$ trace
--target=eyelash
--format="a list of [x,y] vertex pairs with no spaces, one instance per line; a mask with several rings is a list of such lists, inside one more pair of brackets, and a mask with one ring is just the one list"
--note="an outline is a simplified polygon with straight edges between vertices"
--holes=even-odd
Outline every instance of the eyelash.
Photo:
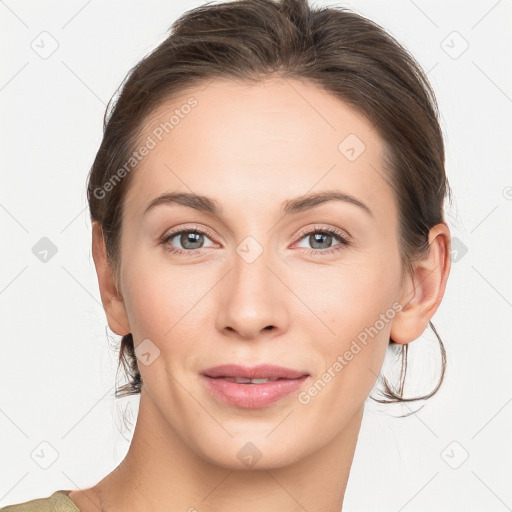
[[[299,233],[299,241],[308,236],[315,234],[327,234],[332,235],[339,240],[340,243],[333,248],[324,250],[316,249],[307,250],[309,255],[320,255],[331,254],[342,250],[351,245],[350,241],[343,233],[343,232],[335,228],[320,228],[315,225],[314,229]],[[178,230],[165,235],[161,238],[160,243],[166,246],[168,242],[178,235],[185,233],[193,233],[206,235],[211,238],[212,236],[209,232],[194,226],[193,228],[183,229]],[[200,253],[201,249],[194,250],[196,249],[185,250],[177,249],[169,245],[170,246],[166,248],[171,254],[192,256],[195,253]]]

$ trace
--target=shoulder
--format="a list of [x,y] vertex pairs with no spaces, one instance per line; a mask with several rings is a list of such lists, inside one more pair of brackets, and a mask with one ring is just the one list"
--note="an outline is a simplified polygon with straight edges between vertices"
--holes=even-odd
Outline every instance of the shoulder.
[[9,505],[0,508],[0,512],[80,512],[80,510],[68,496],[68,491],[62,490],[58,490],[48,497],[35,499],[21,503]]

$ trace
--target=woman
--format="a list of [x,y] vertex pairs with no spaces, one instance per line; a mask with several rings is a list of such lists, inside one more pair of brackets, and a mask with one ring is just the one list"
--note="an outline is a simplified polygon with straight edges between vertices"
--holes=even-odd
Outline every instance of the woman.
[[[110,328],[122,337],[120,358],[131,380],[115,396],[141,393],[139,411],[131,447],[122,463],[93,487],[83,490],[58,490],[50,497],[2,508],[8,512],[57,509],[83,512],[233,510],[243,506],[245,511],[341,511],[366,400],[380,374],[386,351],[399,348],[406,363],[408,344],[421,336],[442,301],[450,268],[450,233],[443,216],[443,201],[449,189],[444,169],[444,150],[434,93],[416,61],[378,25],[344,8],[310,8],[304,0],[245,0],[198,7],[176,20],[170,37],[132,69],[107,117],[103,139],[89,176],[88,193],[93,230],[93,254],[102,300]],[[384,380],[384,401],[403,401],[404,366],[398,387]]]

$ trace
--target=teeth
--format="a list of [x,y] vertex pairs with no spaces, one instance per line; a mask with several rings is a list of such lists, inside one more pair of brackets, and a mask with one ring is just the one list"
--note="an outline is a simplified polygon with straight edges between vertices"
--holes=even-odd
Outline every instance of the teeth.
[[251,379],[251,383],[256,384],[260,384],[268,382],[273,382],[279,379],[275,378],[263,378],[261,379]]
[[251,379],[247,378],[229,377],[224,377],[223,379],[227,381],[242,384],[261,384],[269,382],[273,382],[278,380],[278,378],[259,378]]

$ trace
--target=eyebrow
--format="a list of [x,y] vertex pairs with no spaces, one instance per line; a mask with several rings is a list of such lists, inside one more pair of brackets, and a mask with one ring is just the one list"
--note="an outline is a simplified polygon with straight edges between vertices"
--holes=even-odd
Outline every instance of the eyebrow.
[[[352,204],[357,206],[369,215],[373,217],[373,213],[368,206],[353,196],[349,194],[339,191],[324,191],[305,195],[292,199],[284,201],[281,206],[282,215],[290,215],[306,211],[324,203],[335,200]],[[152,209],[160,205],[164,205],[176,204],[184,206],[207,213],[218,216],[222,215],[222,208],[217,200],[209,197],[192,193],[164,193],[151,201],[145,209],[143,215],[145,215]]]

